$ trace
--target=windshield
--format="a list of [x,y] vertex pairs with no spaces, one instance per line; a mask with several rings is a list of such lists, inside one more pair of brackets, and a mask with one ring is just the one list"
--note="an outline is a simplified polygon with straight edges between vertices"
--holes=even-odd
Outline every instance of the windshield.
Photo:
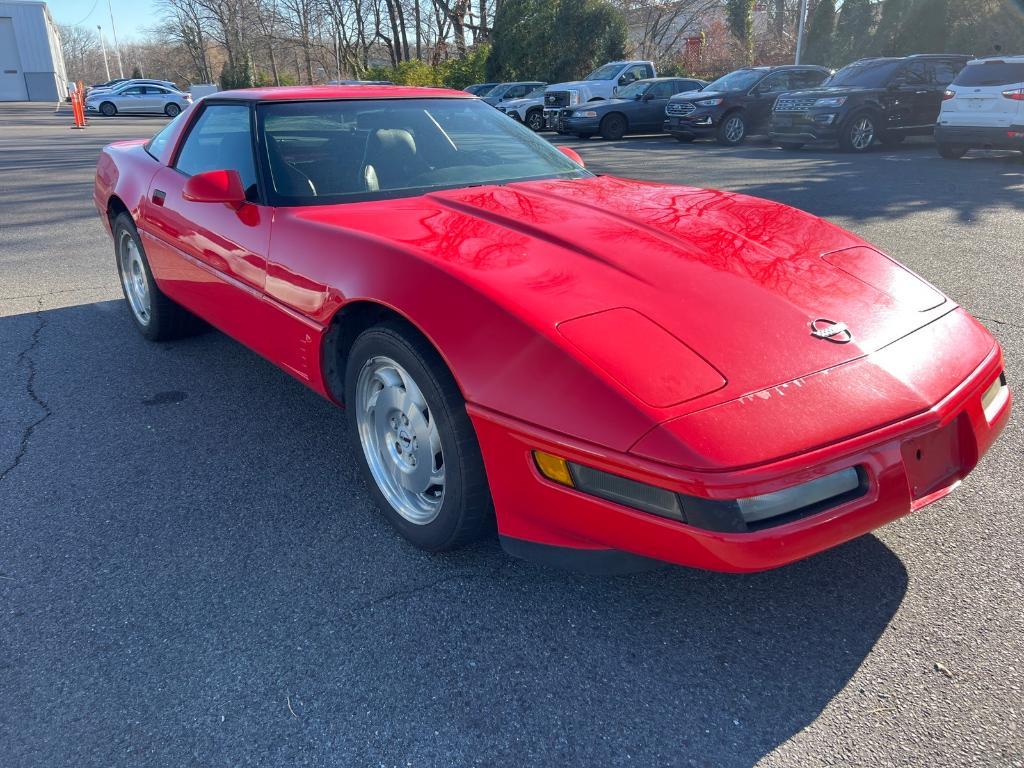
[[512,88],[513,84],[500,84],[491,89],[490,88],[486,94],[480,94],[489,97],[499,97],[503,95]]
[[728,74],[710,83],[705,90],[712,91],[736,91],[745,90],[753,86],[765,73],[763,70],[740,69]]
[[626,99],[634,99],[642,96],[653,84],[649,81],[638,81],[618,90],[617,98]]
[[1007,62],[1000,60],[992,60],[981,63],[965,66],[956,77],[952,84],[966,86],[990,86],[1015,84],[1024,82],[1024,62]]
[[260,104],[258,112],[265,153],[263,159],[276,205],[314,205],[411,196],[442,189],[540,179],[579,179],[591,175],[532,131],[484,103],[474,99],[397,99],[389,100],[344,100]]
[[827,86],[851,86],[875,88],[884,86],[900,64],[899,60],[873,61],[857,62],[842,68],[823,84]]
[[594,80],[609,80],[613,79],[622,67],[622,64],[605,64],[592,72],[584,79],[589,81]]
[[525,98],[531,99],[536,98],[543,98],[547,86],[541,86],[529,92]]

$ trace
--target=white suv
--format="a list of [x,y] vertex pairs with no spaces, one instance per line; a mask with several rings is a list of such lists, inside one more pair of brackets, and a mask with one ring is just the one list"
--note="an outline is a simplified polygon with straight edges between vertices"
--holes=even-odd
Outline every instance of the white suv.
[[935,138],[939,154],[946,159],[959,159],[971,148],[1013,149],[1024,151],[1024,55],[983,58],[970,61],[960,72],[946,91],[935,130]]

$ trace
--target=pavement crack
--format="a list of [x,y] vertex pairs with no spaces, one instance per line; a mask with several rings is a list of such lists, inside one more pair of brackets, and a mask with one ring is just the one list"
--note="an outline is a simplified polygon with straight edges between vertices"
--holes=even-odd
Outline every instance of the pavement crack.
[[1000,325],[1007,326],[1024,331],[1024,326],[1018,324],[1013,322],[985,316],[983,315],[976,315],[977,318],[986,322],[993,323]]
[[19,443],[18,449],[13,460],[0,474],[0,483],[20,465],[27,453],[34,431],[52,415],[52,410],[45,399],[40,396],[36,388],[37,366],[32,354],[39,346],[42,332],[49,322],[42,310],[42,302],[40,298],[37,303],[38,308],[36,312],[37,323],[30,337],[29,343],[19,354],[16,360],[17,366],[26,365],[28,372],[25,388],[29,397],[38,407],[42,411],[42,415],[29,424],[23,431]]

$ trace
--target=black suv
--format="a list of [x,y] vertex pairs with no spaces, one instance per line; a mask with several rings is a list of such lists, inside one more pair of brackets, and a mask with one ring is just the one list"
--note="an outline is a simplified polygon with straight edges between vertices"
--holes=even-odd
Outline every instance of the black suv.
[[842,149],[855,152],[867,151],[877,139],[888,144],[897,144],[909,135],[926,135],[932,133],[940,110],[944,91],[971,57],[945,54],[926,54],[895,58],[874,58],[858,60],[841,69],[820,88],[787,93],[777,99],[772,112],[769,131],[770,139],[783,148],[798,149],[807,143],[819,141],[837,142]]
[[831,72],[823,66],[786,66],[745,68],[734,71],[716,80],[698,93],[686,93],[673,96],[666,107],[663,130],[682,142],[688,142],[697,138],[714,137],[722,144],[731,146],[741,143],[748,134],[766,133],[774,100],[783,92],[818,86]]

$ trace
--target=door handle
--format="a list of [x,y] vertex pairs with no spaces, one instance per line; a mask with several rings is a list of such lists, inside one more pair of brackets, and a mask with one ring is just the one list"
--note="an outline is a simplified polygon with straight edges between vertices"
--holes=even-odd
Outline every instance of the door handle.
[[158,206],[163,206],[167,194],[163,191],[158,189],[154,189],[151,198],[153,203]]

